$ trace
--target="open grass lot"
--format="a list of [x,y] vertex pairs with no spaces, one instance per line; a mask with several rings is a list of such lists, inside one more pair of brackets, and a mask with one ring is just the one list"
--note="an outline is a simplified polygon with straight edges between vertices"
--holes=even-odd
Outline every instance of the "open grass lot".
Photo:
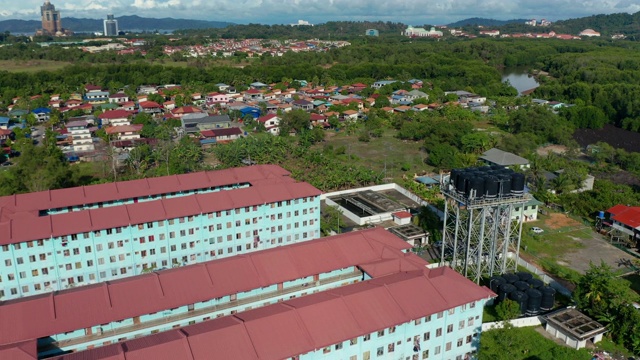
[[[412,178],[414,174],[432,170],[432,168],[423,162],[427,154],[421,148],[423,142],[401,140],[394,137],[395,131],[391,130],[387,130],[381,138],[372,138],[370,142],[364,142],[358,141],[358,134],[348,135],[343,132],[328,131],[325,137],[325,142],[316,146],[327,146],[331,145],[335,149],[344,146],[347,155],[357,156],[361,164],[371,167],[375,171],[384,172],[386,162],[386,178],[401,179],[403,175]],[[404,164],[408,165],[409,170],[405,172],[401,169]]]
[[[588,226],[581,222],[562,213],[549,212],[547,216],[540,214],[538,220],[524,225],[521,245],[525,252],[524,257],[535,262],[546,270],[570,280],[580,274],[584,274],[589,268],[589,263],[599,264],[603,261],[620,273],[626,273],[629,269],[617,266],[620,259],[634,259],[630,255],[608,243],[602,236],[596,233]],[[530,230],[533,225],[544,229],[543,234],[533,234]]]
[[26,72],[49,71],[53,71],[61,69],[71,64],[67,62],[46,60],[30,60],[26,61],[4,60],[0,60],[0,70],[12,72]]

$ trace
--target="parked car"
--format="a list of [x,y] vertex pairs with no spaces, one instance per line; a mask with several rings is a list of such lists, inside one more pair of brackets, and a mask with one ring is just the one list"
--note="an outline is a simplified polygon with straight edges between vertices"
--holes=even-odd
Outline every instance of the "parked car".
[[541,228],[537,227],[533,227],[532,226],[531,231],[536,234],[540,234],[544,232],[545,231]]

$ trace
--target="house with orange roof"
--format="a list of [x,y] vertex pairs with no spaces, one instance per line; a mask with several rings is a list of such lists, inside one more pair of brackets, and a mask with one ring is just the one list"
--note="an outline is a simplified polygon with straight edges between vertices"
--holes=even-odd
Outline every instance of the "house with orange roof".
[[359,112],[355,110],[346,110],[341,113],[343,121],[355,121],[359,118],[358,117]]
[[130,124],[132,125],[127,125],[111,126],[106,128],[105,131],[108,135],[115,135],[117,138],[117,140],[134,140],[140,138],[140,133],[143,127],[143,124]]

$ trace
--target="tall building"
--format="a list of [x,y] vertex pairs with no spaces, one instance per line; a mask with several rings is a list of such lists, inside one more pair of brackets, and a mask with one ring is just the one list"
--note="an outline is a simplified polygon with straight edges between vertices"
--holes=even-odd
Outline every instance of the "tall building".
[[7,300],[138,275],[157,269],[171,268],[309,240],[320,237],[320,191],[308,184],[294,181],[284,169],[272,164],[240,168],[136,180],[0,197],[0,299]]
[[49,35],[55,35],[63,32],[61,21],[60,12],[56,10],[54,5],[49,2],[51,1],[47,0],[41,7],[42,27],[42,32]]
[[104,36],[117,36],[119,31],[118,27],[118,23],[115,19],[113,14],[108,14],[106,19],[104,21]]

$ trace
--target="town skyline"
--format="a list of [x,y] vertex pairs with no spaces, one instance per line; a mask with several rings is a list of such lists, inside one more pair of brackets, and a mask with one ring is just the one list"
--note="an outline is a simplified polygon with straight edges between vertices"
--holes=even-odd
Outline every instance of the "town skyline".
[[[378,2],[373,3],[356,1],[331,0],[328,5],[323,2],[313,0],[303,3],[294,0],[286,7],[271,1],[218,2],[213,6],[198,0],[186,4],[181,0],[119,0],[108,2],[94,2],[86,6],[77,1],[54,2],[62,17],[91,18],[103,18],[108,14],[119,16],[135,14],[141,16],[160,18],[166,17],[199,20],[221,20],[242,24],[250,23],[273,24],[290,24],[302,19],[314,24],[330,21],[388,21],[412,24],[445,24],[473,17],[480,17],[501,20],[543,18],[553,21],[589,16],[598,14],[629,13],[640,11],[640,4],[625,0],[615,0],[600,2],[565,0],[560,2],[548,0],[538,2],[521,0],[505,4],[495,1],[484,2],[479,6],[473,6],[466,0],[448,0],[432,6],[423,0],[407,3],[394,4]],[[27,0],[8,4],[0,12],[0,20],[14,19],[27,20],[39,20],[42,0]]]

